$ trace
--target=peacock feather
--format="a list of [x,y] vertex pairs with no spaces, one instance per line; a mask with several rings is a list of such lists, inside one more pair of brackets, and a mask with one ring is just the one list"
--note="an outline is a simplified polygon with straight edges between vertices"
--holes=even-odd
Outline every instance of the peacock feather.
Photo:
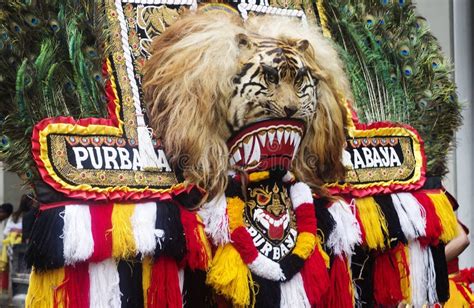
[[346,69],[353,89],[355,104],[361,122],[390,121],[406,123],[417,129],[425,143],[425,150],[428,161],[427,175],[432,176],[443,176],[447,171],[446,161],[448,152],[453,144],[454,134],[461,122],[460,107],[456,93],[456,88],[452,79],[452,67],[443,55],[437,41],[429,31],[426,21],[416,14],[414,5],[408,0],[327,0],[321,1],[327,18],[327,25],[333,39],[338,46],[340,54],[346,64]]
[[102,47],[107,27],[104,21],[103,5],[100,1],[86,0],[13,0],[0,2],[0,131],[1,140],[0,147],[1,159],[6,162],[7,168],[33,181],[37,176],[31,156],[31,135],[34,124],[45,118],[68,115],[78,118],[105,116],[106,110],[101,69],[104,57]]

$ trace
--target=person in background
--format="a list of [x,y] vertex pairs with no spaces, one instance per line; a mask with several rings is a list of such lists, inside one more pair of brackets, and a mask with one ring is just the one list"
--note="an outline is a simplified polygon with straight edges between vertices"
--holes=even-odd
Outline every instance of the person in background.
[[13,207],[12,204],[8,203],[5,203],[0,206],[0,234],[3,234],[3,231],[6,225],[7,219],[9,218],[13,211]]
[[[470,230],[466,227],[458,220],[457,225],[458,235],[445,246],[445,254],[448,265],[450,295],[450,299],[444,305],[445,308],[458,307],[474,307],[474,296],[469,286],[470,284],[474,282],[474,268],[459,270],[459,260],[458,256],[469,246],[470,242],[468,235]],[[459,206],[455,199],[450,195],[448,193],[448,198],[451,198],[454,210],[457,210]]]
[[3,232],[4,238],[6,238],[10,233],[15,232],[21,235],[23,224],[23,215],[31,209],[33,202],[32,198],[28,194],[24,194],[21,199],[19,207],[8,219]]

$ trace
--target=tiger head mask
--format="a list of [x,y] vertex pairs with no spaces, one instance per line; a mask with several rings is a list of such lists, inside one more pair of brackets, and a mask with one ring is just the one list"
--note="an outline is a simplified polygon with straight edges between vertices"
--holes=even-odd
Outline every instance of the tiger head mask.
[[180,169],[188,182],[196,184],[206,189],[211,197],[223,192],[227,184],[227,173],[231,166],[229,162],[229,151],[226,142],[232,135],[249,125],[263,120],[288,119],[302,122],[305,135],[295,156],[291,168],[301,181],[308,183],[319,193],[324,193],[322,181],[340,178],[345,172],[340,160],[345,139],[346,109],[343,98],[350,95],[341,64],[335,51],[315,26],[303,25],[300,21],[279,17],[251,17],[245,22],[227,15],[194,13],[184,17],[175,23],[153,42],[150,58],[145,66],[143,85],[151,125],[162,139],[168,156],[174,167]]

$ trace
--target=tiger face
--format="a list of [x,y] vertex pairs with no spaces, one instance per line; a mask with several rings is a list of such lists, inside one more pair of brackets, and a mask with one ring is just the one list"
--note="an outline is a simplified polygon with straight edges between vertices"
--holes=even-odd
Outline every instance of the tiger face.
[[227,113],[228,125],[234,132],[245,126],[262,120],[276,118],[291,118],[300,119],[307,123],[313,120],[317,103],[317,79],[312,74],[304,62],[303,53],[309,46],[309,42],[306,40],[287,42],[281,40],[255,37],[251,39],[244,34],[239,39],[239,46],[241,50],[241,56],[240,63],[243,63],[239,73],[234,76],[233,80],[234,90]]

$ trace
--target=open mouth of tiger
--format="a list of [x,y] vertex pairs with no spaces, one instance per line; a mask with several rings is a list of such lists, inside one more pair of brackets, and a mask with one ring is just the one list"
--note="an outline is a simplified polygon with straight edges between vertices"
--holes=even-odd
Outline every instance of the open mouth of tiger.
[[297,152],[304,134],[304,122],[296,119],[272,119],[251,124],[238,132],[226,142],[229,148],[230,157],[229,160],[231,166],[237,166],[247,171],[267,170],[278,167],[289,169],[292,161]]
[[263,209],[259,208],[254,210],[253,217],[255,222],[256,222],[266,230],[268,238],[272,240],[282,240],[285,234],[286,234],[285,230],[286,230],[289,224],[290,220],[290,216],[288,212],[286,212],[278,216],[275,215]]

